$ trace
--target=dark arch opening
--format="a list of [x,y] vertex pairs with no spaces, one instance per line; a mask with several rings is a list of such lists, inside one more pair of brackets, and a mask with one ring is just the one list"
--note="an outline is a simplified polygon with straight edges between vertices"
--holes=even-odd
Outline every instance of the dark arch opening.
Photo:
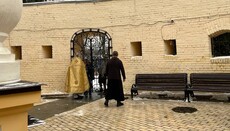
[[98,85],[99,87],[98,78],[98,73],[100,68],[105,65],[110,58],[111,57],[112,49],[112,39],[110,35],[105,31],[100,29],[88,28],[87,29],[83,29],[76,32],[73,35],[70,42],[70,53],[71,59],[75,57],[80,57],[84,62],[89,63],[90,63],[89,66],[90,69],[93,69],[93,78],[94,76],[93,85],[94,89],[97,89]]
[[226,32],[224,33],[223,33],[211,38],[212,56],[214,57],[225,56],[230,56],[230,32]]

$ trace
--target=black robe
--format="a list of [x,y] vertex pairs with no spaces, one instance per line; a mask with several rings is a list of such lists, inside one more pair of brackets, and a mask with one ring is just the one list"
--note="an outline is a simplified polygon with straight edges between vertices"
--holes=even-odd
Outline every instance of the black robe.
[[106,92],[105,99],[108,100],[114,99],[118,101],[124,101],[124,97],[123,86],[121,76],[122,74],[123,79],[126,79],[124,67],[122,62],[119,58],[115,57],[112,57],[108,62],[106,66],[106,75],[108,79],[108,88]]

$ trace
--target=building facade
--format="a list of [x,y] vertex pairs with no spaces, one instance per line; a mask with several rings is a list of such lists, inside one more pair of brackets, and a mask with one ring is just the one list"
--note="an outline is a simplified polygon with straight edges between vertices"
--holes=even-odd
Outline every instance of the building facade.
[[[46,84],[42,86],[42,93],[51,93],[64,92],[67,69],[70,62],[70,48],[71,39],[75,32],[82,30],[91,28],[105,31],[112,37],[112,50],[117,50],[119,53],[119,57],[123,62],[126,71],[127,79],[124,83],[124,90],[126,94],[130,94],[130,89],[135,80],[135,74],[142,73],[182,73],[211,72],[226,72],[230,73],[230,60],[229,47],[230,43],[228,38],[230,31],[230,0],[193,0],[189,1],[185,0],[116,0],[108,0],[96,2],[72,2],[45,4],[36,4],[24,5],[21,19],[19,23],[9,36],[8,40],[4,42],[5,46],[9,47],[21,64],[21,79],[40,82]],[[222,42],[227,46],[221,46]]]

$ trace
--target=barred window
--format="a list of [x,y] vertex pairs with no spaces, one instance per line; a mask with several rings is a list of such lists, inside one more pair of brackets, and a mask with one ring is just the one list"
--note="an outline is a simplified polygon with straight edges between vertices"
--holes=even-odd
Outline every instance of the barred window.
[[230,56],[230,32],[227,33],[225,33],[212,38],[211,39],[212,56],[214,57],[223,56]]

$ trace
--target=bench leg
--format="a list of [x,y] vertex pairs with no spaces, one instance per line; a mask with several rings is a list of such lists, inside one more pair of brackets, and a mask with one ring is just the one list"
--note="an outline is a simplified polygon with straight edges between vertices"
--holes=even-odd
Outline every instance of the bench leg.
[[188,90],[187,92],[187,97],[189,104],[190,102],[190,94]]
[[189,91],[190,96],[193,97],[194,97],[194,92],[193,91]]
[[138,90],[133,89],[135,90],[131,89],[131,98],[133,99],[134,94],[137,95],[138,95]]
[[133,90],[131,88],[131,98],[133,101]]
[[186,103],[187,97],[187,91],[184,91],[184,100]]
[[191,103],[190,97],[194,97],[194,92],[192,91],[185,91],[185,97],[189,103],[190,101]]
[[184,92],[185,96],[184,95],[185,102],[188,101],[186,102],[190,102],[190,95],[189,91],[185,90]]

